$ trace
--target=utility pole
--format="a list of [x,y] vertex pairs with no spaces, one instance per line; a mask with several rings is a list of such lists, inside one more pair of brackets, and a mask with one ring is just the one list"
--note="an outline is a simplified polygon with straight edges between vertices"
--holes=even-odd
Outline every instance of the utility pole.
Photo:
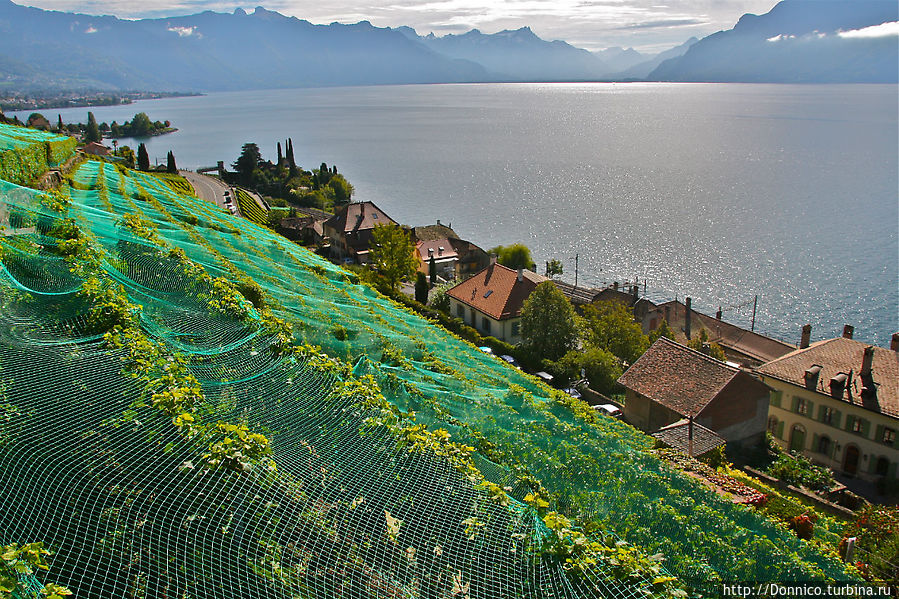
[[579,254],[576,254],[575,259],[575,281],[574,286],[576,290],[578,283],[578,262]]
[[757,308],[757,301],[758,297],[756,294],[754,297],[753,305],[753,309],[751,325],[751,331],[755,332],[754,331],[754,327],[756,318]]

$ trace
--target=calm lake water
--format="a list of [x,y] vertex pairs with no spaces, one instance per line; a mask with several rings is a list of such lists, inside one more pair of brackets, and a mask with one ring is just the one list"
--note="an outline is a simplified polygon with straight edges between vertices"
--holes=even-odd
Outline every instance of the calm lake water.
[[[754,294],[759,296],[756,330],[797,343],[801,325],[810,322],[816,339],[840,335],[843,323],[854,324],[857,338],[889,347],[890,334],[899,330],[899,238],[897,87],[876,85],[814,86],[723,84],[480,84],[312,89],[211,94],[207,96],[146,101],[129,106],[92,108],[99,122],[125,121],[142,110],[154,120],[169,120],[181,131],[146,141],[150,156],[163,162],[170,148],[182,168],[234,162],[244,141],[257,142],[266,157],[274,159],[276,142],[292,136],[297,160],[305,169],[333,163],[355,186],[357,199],[373,200],[397,221],[412,225],[449,222],[460,235],[486,248],[518,241],[529,245],[539,266],[552,257],[563,261],[566,279],[574,280],[574,255],[579,255],[579,284],[640,279],[652,300],[692,297],[696,308],[709,314],[724,305],[726,319],[748,327]],[[42,111],[51,120],[86,121],[87,108]]]

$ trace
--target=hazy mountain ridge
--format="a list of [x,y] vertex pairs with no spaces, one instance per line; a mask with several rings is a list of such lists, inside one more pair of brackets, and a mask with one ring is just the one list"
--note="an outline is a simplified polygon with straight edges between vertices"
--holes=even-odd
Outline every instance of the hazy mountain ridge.
[[899,4],[893,1],[871,0],[840,1],[828,0],[785,0],[763,15],[744,15],[731,30],[719,32],[702,39],[681,56],[664,61],[647,76],[650,80],[681,81],[820,83],[853,82],[896,83],[899,78],[899,53],[896,35],[876,37],[843,37],[840,33],[897,21],[899,17]]

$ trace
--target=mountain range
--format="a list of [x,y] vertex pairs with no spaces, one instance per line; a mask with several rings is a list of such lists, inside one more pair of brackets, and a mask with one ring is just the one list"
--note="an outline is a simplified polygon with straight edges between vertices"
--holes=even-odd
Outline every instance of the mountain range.
[[251,14],[239,9],[230,14],[208,11],[188,16],[134,20],[42,10],[0,0],[0,85],[9,88],[89,88],[99,90],[213,91],[314,86],[499,81],[570,81],[625,80],[822,82],[849,81],[895,82],[897,78],[897,35],[880,35],[865,28],[898,21],[896,1],[784,0],[763,16],[744,15],[733,29],[688,42],[658,55],[644,55],[630,48],[611,48],[593,53],[561,41],[544,41],[528,27],[486,35],[476,29],[460,35],[422,36],[409,27],[379,28],[368,23],[317,25],[258,7]]

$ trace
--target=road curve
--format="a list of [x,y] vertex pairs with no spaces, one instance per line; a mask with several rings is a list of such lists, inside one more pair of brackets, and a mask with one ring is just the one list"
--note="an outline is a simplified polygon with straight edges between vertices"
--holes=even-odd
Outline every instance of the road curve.
[[191,171],[182,170],[178,172],[191,184],[199,198],[214,203],[218,206],[234,214],[239,215],[239,211],[235,202],[232,203],[231,198],[234,198],[234,192],[225,184],[218,179]]

